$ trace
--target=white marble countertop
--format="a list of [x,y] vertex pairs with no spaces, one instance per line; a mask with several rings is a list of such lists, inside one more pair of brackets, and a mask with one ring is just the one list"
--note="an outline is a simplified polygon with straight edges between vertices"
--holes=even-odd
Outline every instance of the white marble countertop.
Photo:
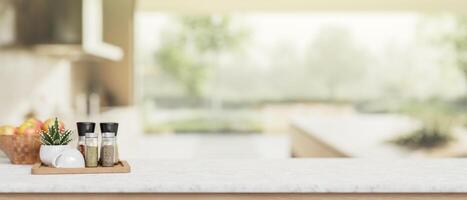
[[314,193],[433,193],[448,193],[467,192],[467,159],[407,160],[336,159],[295,159],[273,160],[250,160],[232,159],[225,160],[128,160],[133,170],[128,174],[70,175],[30,175],[30,165],[13,165],[0,162],[0,193],[22,192],[51,193],[111,193],[116,192],[139,193]]

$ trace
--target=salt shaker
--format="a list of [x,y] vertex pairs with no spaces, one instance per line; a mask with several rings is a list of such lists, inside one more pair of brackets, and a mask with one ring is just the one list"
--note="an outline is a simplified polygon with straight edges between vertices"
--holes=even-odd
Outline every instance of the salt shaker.
[[98,134],[93,132],[91,133],[86,133],[85,136],[85,146],[86,144],[85,153],[85,163],[86,167],[97,167],[98,165]]
[[84,158],[85,155],[85,137],[86,133],[94,133],[95,127],[95,123],[91,122],[77,122],[77,128],[79,137],[78,142],[78,149],[82,154]]

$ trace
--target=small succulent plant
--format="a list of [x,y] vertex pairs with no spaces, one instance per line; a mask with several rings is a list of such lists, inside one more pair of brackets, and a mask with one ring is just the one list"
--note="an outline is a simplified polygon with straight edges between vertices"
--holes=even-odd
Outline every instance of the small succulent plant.
[[70,130],[66,130],[60,129],[59,122],[57,118],[55,118],[54,124],[48,128],[48,131],[43,131],[41,134],[41,141],[43,145],[66,145],[73,140],[71,139],[72,131]]

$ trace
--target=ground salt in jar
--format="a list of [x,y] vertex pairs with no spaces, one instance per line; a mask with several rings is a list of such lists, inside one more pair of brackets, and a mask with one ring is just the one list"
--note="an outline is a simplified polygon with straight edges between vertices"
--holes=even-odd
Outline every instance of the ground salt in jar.
[[85,136],[85,146],[86,144],[85,153],[85,163],[86,167],[97,167],[98,165],[98,137],[97,133],[86,133]]
[[86,149],[85,139],[86,133],[94,133],[95,127],[95,123],[91,122],[77,122],[77,126],[78,134],[79,136],[77,149],[80,151],[83,156],[84,158],[85,156],[85,147]]

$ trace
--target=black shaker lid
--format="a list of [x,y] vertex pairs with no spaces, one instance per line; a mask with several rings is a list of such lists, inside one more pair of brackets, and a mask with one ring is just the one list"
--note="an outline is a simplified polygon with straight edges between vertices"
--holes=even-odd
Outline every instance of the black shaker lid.
[[79,137],[80,136],[85,136],[86,133],[93,133],[95,128],[95,123],[91,122],[77,122],[77,128]]
[[108,132],[115,133],[115,135],[117,135],[118,127],[118,123],[111,122],[108,122],[104,123],[100,123],[101,134],[102,133]]

